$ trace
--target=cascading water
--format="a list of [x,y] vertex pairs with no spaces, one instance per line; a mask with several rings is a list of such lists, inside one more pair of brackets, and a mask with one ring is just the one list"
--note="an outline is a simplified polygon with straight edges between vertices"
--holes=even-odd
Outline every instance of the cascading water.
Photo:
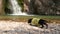
[[21,10],[21,8],[18,4],[17,0],[10,0],[11,6],[12,4],[13,14],[10,15],[28,15],[26,13],[22,13]]

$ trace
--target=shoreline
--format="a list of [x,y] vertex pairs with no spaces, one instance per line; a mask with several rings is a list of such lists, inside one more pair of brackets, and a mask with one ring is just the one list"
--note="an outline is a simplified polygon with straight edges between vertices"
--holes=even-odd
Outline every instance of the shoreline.
[[[48,34],[50,33],[50,34],[53,33],[54,34],[53,31],[54,33],[56,29],[56,33],[58,34],[60,33],[57,33],[57,31],[60,32],[59,29],[60,31],[60,24],[48,24],[48,29],[43,28],[43,29],[37,27],[31,26],[27,23],[20,22],[10,21],[0,21],[0,33],[4,34],[2,33],[11,34],[17,34],[15,33],[20,34],[29,34],[29,33],[34,34],[38,34],[42,33],[40,34],[45,33],[47,34],[48,31]],[[52,31],[52,32],[51,32],[51,31]]]

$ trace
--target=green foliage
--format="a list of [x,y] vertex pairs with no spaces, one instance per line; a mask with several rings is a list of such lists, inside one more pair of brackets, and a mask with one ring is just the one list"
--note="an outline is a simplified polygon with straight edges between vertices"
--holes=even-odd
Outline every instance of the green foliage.
[[[9,4],[10,4],[9,0],[3,0],[4,6],[4,8],[5,14],[9,13],[11,13],[7,11],[9,10],[5,11],[6,8],[9,9]],[[18,3],[21,7],[23,11],[23,0],[18,0]],[[8,13],[6,13],[6,12],[7,12]]]
[[23,0],[17,0],[19,5],[21,6],[23,12],[23,7],[24,9],[23,4]]
[[[9,1],[10,0],[3,0],[3,6],[5,14],[6,15],[7,14],[5,10],[7,7],[8,9]],[[8,12],[8,11],[7,10],[7,12]]]
[[8,7],[9,0],[4,0],[4,8]]
[[[40,19],[41,18],[46,20],[49,21],[48,23],[51,23],[55,21],[56,23],[60,23],[60,16],[15,16],[11,15],[13,16],[7,15],[0,15],[0,20],[12,20],[22,22],[27,22],[29,20],[27,19],[34,18],[39,18]],[[50,21],[51,21],[52,22],[50,22]]]

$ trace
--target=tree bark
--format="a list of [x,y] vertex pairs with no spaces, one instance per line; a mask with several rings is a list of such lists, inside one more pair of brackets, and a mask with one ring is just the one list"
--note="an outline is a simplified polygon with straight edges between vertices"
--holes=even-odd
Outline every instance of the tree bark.
[[0,15],[3,15],[4,13],[3,1],[4,0],[0,0]]

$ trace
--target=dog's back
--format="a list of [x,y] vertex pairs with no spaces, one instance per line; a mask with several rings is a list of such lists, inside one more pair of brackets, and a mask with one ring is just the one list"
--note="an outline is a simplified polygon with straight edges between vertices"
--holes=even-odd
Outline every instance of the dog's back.
[[48,23],[47,25],[46,20],[41,19],[37,18],[30,18],[32,19],[28,19],[28,23],[31,25],[34,25],[39,27],[41,24],[43,28],[45,24],[47,28],[48,27]]

